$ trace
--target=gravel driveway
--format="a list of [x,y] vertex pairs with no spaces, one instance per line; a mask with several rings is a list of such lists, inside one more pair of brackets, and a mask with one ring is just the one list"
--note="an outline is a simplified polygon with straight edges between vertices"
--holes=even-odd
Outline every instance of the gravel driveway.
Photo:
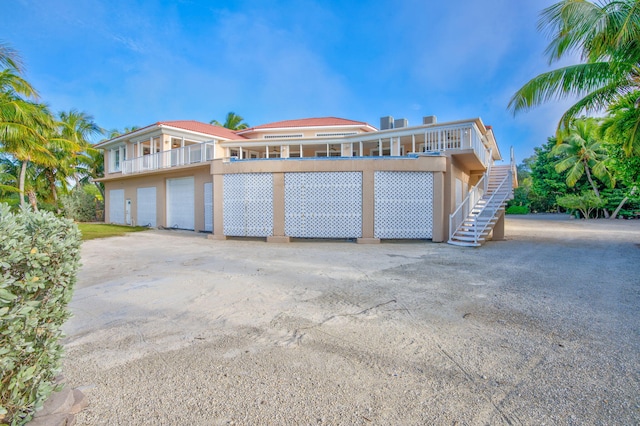
[[507,242],[490,242],[478,250],[425,242],[398,242],[364,246],[348,242],[298,242],[280,245],[248,240],[209,241],[201,234],[171,231],[152,231],[83,243],[83,264],[71,308],[75,315],[65,326],[67,355],[63,373],[72,387],[83,386],[91,405],[77,417],[80,425],[330,424],[532,424],[640,424],[640,221],[585,221],[542,215],[506,219]]

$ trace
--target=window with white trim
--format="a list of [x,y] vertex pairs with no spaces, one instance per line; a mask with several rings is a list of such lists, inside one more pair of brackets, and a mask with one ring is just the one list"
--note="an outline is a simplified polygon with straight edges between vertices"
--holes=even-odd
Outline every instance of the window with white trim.
[[122,162],[126,159],[126,146],[122,145],[115,148],[109,149],[109,172],[113,173],[121,171],[121,166]]

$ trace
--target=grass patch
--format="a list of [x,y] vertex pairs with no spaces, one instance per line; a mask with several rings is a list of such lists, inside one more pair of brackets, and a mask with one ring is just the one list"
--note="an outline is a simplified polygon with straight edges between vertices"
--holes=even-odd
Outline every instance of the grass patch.
[[127,233],[147,230],[150,229],[146,227],[134,226],[136,227],[105,224],[97,224],[79,223],[78,226],[81,232],[83,241],[99,238],[104,238],[123,235]]

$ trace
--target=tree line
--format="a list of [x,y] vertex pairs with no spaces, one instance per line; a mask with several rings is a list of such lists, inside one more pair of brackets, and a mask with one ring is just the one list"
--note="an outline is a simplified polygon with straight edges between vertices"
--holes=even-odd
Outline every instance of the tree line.
[[[14,208],[30,206],[35,211],[42,209],[52,211],[58,214],[64,213],[78,220],[92,220],[104,197],[103,184],[94,180],[104,176],[103,153],[93,147],[94,142],[112,138],[137,130],[138,126],[126,127],[122,129],[105,130],[96,123],[92,115],[75,109],[53,113],[47,105],[41,101],[38,92],[24,77],[24,66],[19,54],[8,43],[0,42],[0,202],[5,202]],[[211,123],[236,130],[248,127],[243,118],[231,111],[223,124],[212,119]]]
[[614,0],[594,2],[582,0],[563,0],[543,10],[539,22],[539,29],[551,35],[551,41],[546,50],[550,64],[577,52],[582,62],[544,73],[527,82],[511,99],[509,107],[515,114],[553,100],[577,97],[578,101],[565,112],[559,121],[556,135],[551,137],[518,167],[520,185],[509,207],[512,212],[567,210],[577,212],[585,218],[595,215],[614,218],[620,214],[627,217],[640,217],[640,202],[638,196],[638,185],[640,174],[640,0]]

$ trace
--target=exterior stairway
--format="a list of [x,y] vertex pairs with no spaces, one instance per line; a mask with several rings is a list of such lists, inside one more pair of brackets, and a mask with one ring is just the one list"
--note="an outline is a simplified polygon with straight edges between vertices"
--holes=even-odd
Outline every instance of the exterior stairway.
[[[450,234],[449,244],[461,246],[478,247],[484,243],[503,212],[507,201],[513,198],[513,181],[511,165],[492,166],[488,175],[488,180],[485,185],[486,174],[455,213],[451,215],[450,226],[456,230]],[[474,193],[477,201],[465,209],[459,209],[474,198]],[[456,227],[453,221],[455,215],[463,215],[460,222]]]

